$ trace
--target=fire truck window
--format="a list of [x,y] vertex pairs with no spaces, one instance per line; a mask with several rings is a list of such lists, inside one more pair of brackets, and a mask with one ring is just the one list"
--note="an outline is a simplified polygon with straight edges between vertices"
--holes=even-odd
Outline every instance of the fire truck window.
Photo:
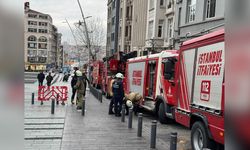
[[153,92],[155,84],[155,75],[156,63],[154,62],[150,62],[149,65],[149,87],[148,96],[152,97],[153,96]]
[[164,79],[169,80],[175,79],[174,78],[174,74],[175,64],[173,60],[169,59],[165,61],[164,64]]

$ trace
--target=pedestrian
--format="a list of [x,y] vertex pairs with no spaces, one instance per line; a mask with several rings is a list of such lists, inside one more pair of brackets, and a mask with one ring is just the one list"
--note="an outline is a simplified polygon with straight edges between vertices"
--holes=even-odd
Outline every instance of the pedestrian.
[[71,83],[72,93],[71,100],[71,104],[74,105],[74,101],[76,92],[76,89],[73,87],[75,86],[77,82],[77,77],[76,72],[75,70],[74,75],[72,78]]
[[37,76],[38,82],[39,82],[39,86],[43,86],[43,82],[45,78],[45,76],[42,70]]
[[77,70],[76,73],[77,78],[77,82],[75,86],[73,87],[76,89],[77,93],[77,110],[78,110],[82,109],[82,105],[85,92],[85,88],[84,79],[81,71]]
[[65,72],[64,74],[63,81],[64,82],[68,82],[69,74]]
[[123,83],[122,81],[124,77],[121,73],[117,73],[115,77],[116,77],[116,78],[112,85],[113,96],[114,100],[114,105],[115,115],[116,117],[120,117],[121,115],[121,111],[123,102],[124,94]]
[[[109,96],[113,96],[112,97],[110,101],[109,108],[109,113],[108,114],[110,115],[115,114],[112,109],[114,108],[114,100],[113,93],[111,88],[109,94],[111,95]],[[111,87],[112,87],[113,83],[115,80],[115,76],[113,75],[111,80],[110,83]]]
[[51,86],[51,82],[53,81],[53,76],[52,78],[50,71],[48,76],[47,74],[46,80],[47,82],[47,86]]
[[86,92],[87,82],[89,85],[90,82],[86,75],[86,71],[84,70],[83,69],[83,73],[82,77],[83,75],[84,87],[85,87],[84,92],[84,96],[85,98]]

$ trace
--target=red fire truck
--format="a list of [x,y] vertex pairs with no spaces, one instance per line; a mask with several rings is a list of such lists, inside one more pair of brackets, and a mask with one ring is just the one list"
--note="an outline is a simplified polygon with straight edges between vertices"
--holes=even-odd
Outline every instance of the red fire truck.
[[192,148],[195,150],[201,150],[204,148],[212,148],[216,143],[224,144],[224,50],[224,29],[222,29],[206,35],[186,41],[182,45],[179,51],[175,50],[167,50],[160,53],[131,59],[128,60],[126,70],[126,79],[127,85],[125,90],[127,93],[132,92],[138,92],[143,95],[143,99],[140,103],[140,106],[148,110],[154,111],[158,116],[160,122],[164,123],[168,123],[173,120],[191,129],[191,138]]
[[103,68],[104,66],[102,61],[98,60],[97,60],[93,62],[93,64],[92,68],[93,66],[92,70],[93,68],[92,73],[92,81],[91,81],[93,86],[97,88],[101,88],[102,86],[102,80]]

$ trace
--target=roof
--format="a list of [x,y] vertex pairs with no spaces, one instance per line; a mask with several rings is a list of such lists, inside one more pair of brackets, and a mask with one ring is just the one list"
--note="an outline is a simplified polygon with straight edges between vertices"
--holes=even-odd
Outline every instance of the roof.
[[173,57],[178,55],[178,54],[177,50],[165,50],[159,53],[153,54],[147,56],[143,56],[129,59],[129,61],[144,60],[142,59],[151,58],[159,58],[160,56],[163,57]]
[[224,34],[225,30],[224,32],[224,29],[220,29],[220,30],[215,31],[199,37],[188,40],[184,42],[183,41],[183,46],[186,45],[197,42],[207,39],[211,38]]
[[49,14],[41,13],[41,12],[30,9],[27,9],[29,10],[24,13],[33,13],[45,15],[50,16],[48,17],[52,18]]

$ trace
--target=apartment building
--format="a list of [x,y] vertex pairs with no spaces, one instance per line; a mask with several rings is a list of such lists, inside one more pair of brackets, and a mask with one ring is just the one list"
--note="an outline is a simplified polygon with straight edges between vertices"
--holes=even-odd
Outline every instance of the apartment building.
[[145,48],[147,52],[154,53],[159,52],[164,49],[164,31],[166,16],[165,17],[166,9],[166,0],[148,0],[147,17],[146,37],[145,42]]
[[120,11],[119,33],[119,51],[121,51],[125,53],[128,53],[133,51],[137,51],[139,52],[143,50],[145,44],[146,32],[145,33],[146,28],[147,18],[147,2],[144,0],[121,0]]
[[222,28],[224,25],[225,19],[224,21],[225,13],[225,0],[176,0],[176,5],[175,10],[176,8],[175,23],[175,31],[174,33],[175,37],[174,44],[175,42],[175,47],[178,48],[182,42],[186,40],[206,33],[210,31],[217,30],[218,28]]
[[107,5],[108,9],[107,24],[107,36],[106,49],[106,53],[107,57],[111,56],[118,52],[118,39],[119,21],[119,14],[120,4],[120,0],[108,0],[108,4]]
[[24,35],[24,51],[25,69],[30,70],[45,70],[49,68],[56,67],[57,67],[57,51],[58,51],[61,40],[61,34],[58,34],[57,29],[52,23],[52,19],[50,15],[46,14],[30,9],[29,4],[28,2],[25,3],[25,7],[24,28],[25,26]]

